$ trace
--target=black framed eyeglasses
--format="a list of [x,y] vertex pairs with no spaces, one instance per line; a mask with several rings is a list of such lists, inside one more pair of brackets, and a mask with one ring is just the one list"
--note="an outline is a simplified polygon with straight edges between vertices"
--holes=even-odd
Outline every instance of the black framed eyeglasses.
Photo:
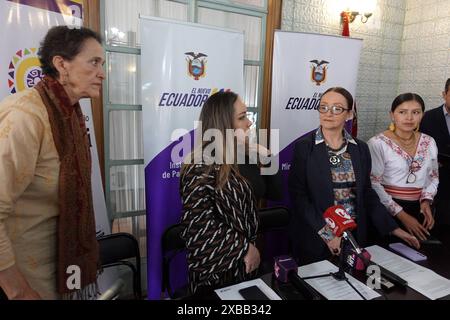
[[334,115],[338,115],[341,114],[345,111],[351,110],[338,106],[333,105],[331,106],[325,105],[321,105],[318,107],[318,111],[321,113],[328,113],[331,109],[331,113]]
[[406,182],[407,184],[411,184],[415,182],[417,178],[415,174],[415,172],[416,172],[421,169],[420,163],[418,161],[414,160],[413,160],[410,165],[409,167],[409,171]]

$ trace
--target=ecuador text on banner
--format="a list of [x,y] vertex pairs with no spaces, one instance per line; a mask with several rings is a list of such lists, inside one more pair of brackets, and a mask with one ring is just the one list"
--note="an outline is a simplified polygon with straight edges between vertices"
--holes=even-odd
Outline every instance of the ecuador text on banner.
[[[185,141],[193,136],[194,122],[198,119],[203,104],[210,95],[220,90],[230,90],[239,94],[243,92],[243,50],[244,38],[241,32],[193,24],[154,18],[141,18],[141,35],[142,47],[141,52],[144,156],[146,187],[148,280],[148,294],[150,299],[158,299],[161,294],[161,235],[168,226],[179,222],[181,213],[181,200],[179,194],[179,171],[182,159],[186,152],[177,153],[176,160],[172,156],[173,147],[179,144],[179,137]],[[172,274],[175,285],[186,282],[187,270],[185,262],[176,263],[178,272]]]
[[[318,127],[319,123],[319,115],[317,110],[322,93],[331,87],[339,86],[345,88],[355,97],[358,69],[362,40],[343,37],[316,34],[275,31],[273,63],[271,112],[271,129],[279,129],[280,145],[280,168],[283,174],[284,184],[287,190],[287,177],[291,162],[294,144],[297,139]],[[287,194],[284,202],[288,203]]]

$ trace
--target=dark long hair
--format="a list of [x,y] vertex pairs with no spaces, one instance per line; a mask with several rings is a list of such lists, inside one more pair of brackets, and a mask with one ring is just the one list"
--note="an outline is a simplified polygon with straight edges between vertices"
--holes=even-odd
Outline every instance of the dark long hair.
[[421,96],[415,93],[402,93],[396,97],[392,103],[391,108],[391,112],[394,112],[396,108],[400,105],[405,102],[411,101],[415,101],[419,103],[421,107],[423,113],[425,110],[425,105],[424,101],[421,97]]

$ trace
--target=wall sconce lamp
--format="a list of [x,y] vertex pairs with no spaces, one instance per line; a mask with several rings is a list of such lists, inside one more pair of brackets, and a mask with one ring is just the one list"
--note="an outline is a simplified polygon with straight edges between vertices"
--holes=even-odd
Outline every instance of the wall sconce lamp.
[[361,17],[361,22],[365,24],[372,15],[373,14],[369,12],[363,13],[361,13],[357,11],[352,11],[346,10],[348,11],[342,11],[340,15],[341,15],[341,23],[343,24],[343,28],[342,35],[345,36],[350,36],[349,25],[351,23],[355,20],[358,15],[362,16]]
[[352,23],[359,14],[361,17],[361,22],[365,24],[372,15],[372,13],[360,13],[357,11],[343,11],[341,14],[341,18],[343,14],[346,15],[348,15],[349,19],[349,23]]

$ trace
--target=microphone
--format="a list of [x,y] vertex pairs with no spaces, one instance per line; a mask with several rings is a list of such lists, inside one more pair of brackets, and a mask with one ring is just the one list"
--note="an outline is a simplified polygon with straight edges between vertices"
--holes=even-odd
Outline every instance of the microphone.
[[[327,209],[324,214],[324,218],[328,225],[332,230],[333,234],[339,237],[343,236],[342,237],[349,242],[358,256],[364,254],[370,260],[370,254],[364,249],[360,248],[350,231],[357,227],[356,223],[347,212],[345,208],[341,205],[336,205]],[[352,257],[348,260],[354,261],[351,265],[352,267],[356,267],[357,270],[364,270],[366,265],[358,259]]]
[[327,209],[323,215],[325,220],[335,235],[339,237],[342,236],[353,248],[357,257],[355,267],[358,270],[365,270],[369,265],[376,265],[380,270],[382,277],[400,286],[405,287],[408,285],[407,281],[395,274],[370,260],[371,258],[370,254],[364,249],[360,247],[350,231],[356,228],[357,226],[356,222],[351,217],[342,205],[336,205]]
[[323,216],[325,220],[336,236],[341,237],[344,232],[352,230],[356,228],[357,226],[356,222],[350,216],[342,205],[336,205],[328,208],[325,212]]
[[291,283],[306,299],[311,300],[320,300],[321,296],[304,280],[298,276],[298,266],[296,262],[292,257],[286,255],[274,257],[274,273],[277,280],[283,283]]

